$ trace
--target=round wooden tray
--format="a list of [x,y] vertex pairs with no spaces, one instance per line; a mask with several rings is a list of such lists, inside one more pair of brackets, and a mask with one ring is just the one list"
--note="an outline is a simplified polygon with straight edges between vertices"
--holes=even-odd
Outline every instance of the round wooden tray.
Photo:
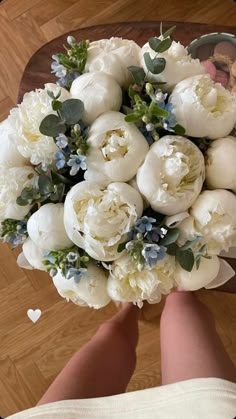
[[[56,78],[51,73],[52,54],[63,52],[63,45],[66,44],[66,39],[69,34],[74,36],[78,40],[83,39],[94,40],[113,37],[121,37],[135,40],[141,46],[151,37],[159,34],[160,22],[156,21],[154,22],[130,22],[102,25],[79,29],[63,35],[49,42],[39,49],[31,58],[25,68],[20,84],[18,98],[18,103],[21,102],[23,97],[26,92],[42,87],[48,82],[55,82]],[[236,28],[224,26],[193,23],[173,22],[163,22],[163,31],[176,24],[176,29],[173,34],[173,38],[181,42],[186,46],[194,39],[204,34],[215,32],[228,32],[236,35]],[[222,287],[217,290],[236,293],[236,276]],[[236,259],[226,259],[236,272]]]

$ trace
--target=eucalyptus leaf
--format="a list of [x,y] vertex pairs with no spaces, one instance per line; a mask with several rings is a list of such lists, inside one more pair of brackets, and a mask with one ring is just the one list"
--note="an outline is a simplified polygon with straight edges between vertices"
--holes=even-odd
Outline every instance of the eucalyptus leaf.
[[169,229],[167,234],[159,241],[159,244],[163,246],[167,246],[173,243],[178,239],[180,232],[178,228],[172,228],[174,229]]
[[195,261],[193,252],[189,249],[184,251],[180,249],[178,249],[176,253],[176,258],[181,267],[185,270],[189,272],[191,272]]
[[58,197],[58,201],[61,202],[62,202],[64,196],[65,190],[65,184],[61,183],[59,184],[57,184],[56,187],[56,192]]
[[170,36],[176,28],[176,25],[175,25],[170,28],[165,32],[164,31],[163,37],[166,38]]
[[181,245],[181,250],[185,250],[193,248],[202,238],[202,236],[197,236],[196,238],[190,241],[190,240],[186,242],[182,247]]
[[166,60],[163,58],[154,58],[152,62],[153,62],[153,72],[151,73],[155,74],[158,74],[164,71],[166,64]]
[[29,204],[28,200],[24,199],[20,196],[16,199],[16,201],[17,205],[21,206],[25,206]]
[[183,127],[179,124],[178,124],[173,128],[176,135],[181,135],[181,136],[185,134],[185,128]]
[[167,38],[165,39],[159,43],[159,45],[157,46],[155,51],[159,53],[161,53],[167,50],[168,50],[172,43],[172,39],[171,38]]
[[74,183],[61,174],[57,172],[52,171],[51,174],[53,183],[55,184],[59,184],[62,183],[66,185],[72,186]]
[[147,52],[145,53],[144,54],[144,60],[147,68],[152,74],[154,69],[153,62],[153,61],[149,53]]
[[144,83],[145,76],[145,72],[144,72],[143,68],[136,66],[129,66],[128,69],[131,73],[133,77],[135,83],[140,86],[141,85]]
[[62,117],[65,119],[66,124],[71,125],[73,125],[77,123],[81,118],[82,114],[84,110],[84,106],[82,101],[78,99],[68,99],[62,103],[61,112]]
[[117,252],[120,253],[124,250],[127,242],[122,242],[124,243],[121,243],[118,245]]
[[151,37],[153,38],[150,38],[148,42],[150,47],[152,47],[150,48],[156,52],[158,52],[157,47],[158,49],[158,47],[161,42],[161,40],[160,39],[156,37]]
[[51,180],[51,179],[46,176],[42,175],[43,176],[39,176],[38,181],[38,186],[40,193],[44,194],[48,194],[54,191],[54,186]]
[[21,193],[21,198],[24,200],[28,201],[29,199],[31,200],[33,196],[33,190],[28,190],[25,188],[24,188]]
[[200,266],[201,258],[200,257],[196,259],[196,266],[197,270],[198,270]]
[[198,250],[198,254],[200,255],[204,254],[207,249],[207,244],[205,244]]
[[149,53],[147,52],[145,53],[144,54],[144,60],[147,68],[150,72],[154,74],[158,74],[162,72],[164,70],[166,63],[165,59],[163,58],[156,58],[152,59]]
[[42,121],[40,125],[39,130],[42,134],[51,137],[55,137],[57,136],[61,133],[65,133],[66,131],[66,126],[57,115],[55,115],[51,114],[51,115],[46,116]]
[[62,106],[62,102],[61,102],[57,100],[53,100],[52,103],[52,109],[55,111],[61,110]]
[[47,90],[47,93],[50,98],[54,100],[55,99],[54,94],[52,91]]
[[177,244],[175,243],[173,243],[167,246],[167,254],[174,256],[176,255],[176,253],[179,248]]

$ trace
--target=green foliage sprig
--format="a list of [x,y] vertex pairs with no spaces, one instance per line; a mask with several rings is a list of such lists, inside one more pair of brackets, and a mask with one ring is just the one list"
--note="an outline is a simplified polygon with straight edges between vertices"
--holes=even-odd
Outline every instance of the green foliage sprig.
[[57,136],[61,133],[65,133],[70,125],[74,125],[79,122],[82,116],[84,110],[84,106],[82,101],[78,99],[69,99],[63,102],[58,100],[60,96],[61,92],[56,96],[54,96],[53,92],[47,91],[48,95],[52,98],[52,110],[56,111],[57,115],[51,114],[45,117],[40,124],[39,131],[44,135],[55,138]]
[[32,205],[51,202],[54,203],[63,202],[66,194],[68,190],[74,183],[68,179],[50,168],[40,165],[35,168],[37,175],[34,180],[34,184],[30,186],[24,188],[19,196],[16,201],[18,205],[23,206],[28,205]]
[[78,246],[73,246],[73,247],[61,250],[50,251],[45,254],[45,258],[43,262],[51,276],[55,276],[59,269],[65,278],[69,279],[73,277],[75,280],[79,278],[84,271],[88,268],[88,265],[91,260],[90,256],[83,250],[77,247]]
[[149,72],[156,75],[161,73],[164,71],[166,64],[166,60],[162,57],[158,57],[158,54],[164,52],[168,50],[172,44],[172,40],[170,36],[177,26],[173,26],[166,31],[167,32],[162,33],[162,23],[160,29],[161,37],[154,37],[150,38],[148,42],[150,47],[156,54],[153,59],[149,52],[144,53],[144,61],[148,71],[146,75],[144,69],[137,66],[133,66],[127,67],[131,73],[133,77],[134,83],[138,86],[143,87],[148,77],[147,77]]

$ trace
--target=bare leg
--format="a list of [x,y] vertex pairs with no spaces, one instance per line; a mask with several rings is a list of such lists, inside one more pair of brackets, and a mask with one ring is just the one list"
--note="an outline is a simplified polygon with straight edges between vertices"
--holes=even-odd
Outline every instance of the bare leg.
[[213,318],[208,310],[196,297],[192,292],[175,292],[168,295],[161,319],[161,354],[162,376],[162,384],[168,384],[193,378],[216,377],[236,382],[236,370],[225,349],[216,331]]
[[136,360],[136,354],[135,352],[138,340],[138,323],[139,309],[131,304],[127,304],[110,320],[104,323],[89,343],[84,346],[81,350],[74,355],[54,381],[37,405],[40,405],[60,400],[99,397],[117,394],[125,392],[127,386],[135,368]]

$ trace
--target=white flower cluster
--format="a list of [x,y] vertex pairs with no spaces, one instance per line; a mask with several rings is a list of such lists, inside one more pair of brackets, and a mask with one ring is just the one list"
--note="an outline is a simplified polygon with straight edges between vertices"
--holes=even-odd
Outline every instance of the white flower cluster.
[[[18,258],[18,264],[23,268],[46,270],[45,255],[77,246],[90,260],[80,274],[65,276],[63,265],[53,274],[53,282],[62,297],[77,304],[97,308],[107,305],[111,300],[132,302],[140,307],[145,299],[150,303],[156,303],[174,287],[187,290],[218,286],[234,275],[232,269],[218,257],[221,251],[236,247],[236,138],[229,135],[236,123],[236,96],[211,80],[199,62],[187,54],[186,48],[178,42],[173,42],[169,49],[158,54],[158,58],[165,59],[165,69],[159,74],[151,74],[147,67],[144,54],[149,52],[151,59],[155,58],[156,54],[147,43],[141,49],[134,41],[118,38],[90,42],[84,73],[72,81],[70,92],[53,84],[46,84],[44,88],[26,94],[21,104],[12,110],[8,119],[0,125],[1,154],[0,159],[0,222],[9,219],[22,221],[34,205],[17,205],[16,200],[24,188],[35,186],[36,173],[34,165],[55,165],[56,159],[55,154],[62,154],[54,138],[42,134],[39,129],[42,120],[50,114],[57,115],[52,109],[52,100],[46,92],[50,91],[56,96],[61,91],[60,102],[71,98],[80,99],[84,106],[82,121],[88,128],[87,143],[89,147],[83,181],[76,180],[67,194],[63,203],[43,203],[27,220],[28,237],[23,246],[23,251]],[[193,250],[197,251],[206,244],[208,258],[202,258],[198,269],[195,265],[190,273],[185,270],[176,262],[175,256],[166,255],[140,271],[129,253],[125,250],[119,252],[118,247],[123,244],[148,206],[158,213],[170,217],[166,219],[166,226],[179,225],[178,246],[199,237]],[[177,122],[185,128],[185,135],[175,135],[172,129],[150,146],[139,126],[125,120],[122,90],[127,90],[133,81],[129,66],[137,67],[141,65],[149,82],[164,82],[163,89],[170,94],[168,103]],[[212,141],[204,157],[192,138],[206,137]],[[60,136],[64,142],[61,148],[69,145],[63,132]],[[204,181],[208,190],[202,191]],[[70,158],[76,162],[76,154]],[[149,122],[148,131],[153,128]],[[151,231],[151,223],[146,230]]]

